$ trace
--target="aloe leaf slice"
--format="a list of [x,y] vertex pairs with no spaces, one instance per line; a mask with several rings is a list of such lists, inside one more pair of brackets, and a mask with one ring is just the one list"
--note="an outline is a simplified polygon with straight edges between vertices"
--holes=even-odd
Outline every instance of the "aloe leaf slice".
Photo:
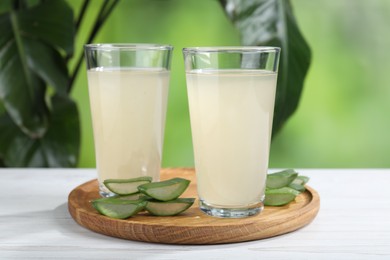
[[304,192],[306,190],[304,186],[304,180],[300,178],[298,178],[299,176],[291,182],[288,186],[289,187],[294,189],[300,192]]
[[145,208],[150,214],[157,216],[172,216],[177,215],[185,211],[192,206],[195,200],[194,198],[179,198],[177,199],[163,202],[154,200],[155,201],[148,201]]
[[113,198],[121,200],[146,200],[151,199],[150,197],[146,196],[146,195],[139,192],[136,192],[138,193],[127,195],[116,195],[109,198]]
[[112,198],[100,198],[102,199],[97,199],[92,202],[93,207],[101,214],[110,217],[118,219],[125,219],[130,217],[136,214],[140,211],[144,209],[147,203],[146,201],[142,200],[135,201],[127,200],[123,200]]
[[103,182],[106,187],[112,192],[119,195],[128,195],[137,193],[138,191],[137,187],[144,184],[149,183],[152,181],[152,177],[148,176],[143,176],[141,177],[129,179],[107,179]]
[[294,200],[296,196],[300,194],[300,192],[288,187],[282,187],[284,188],[276,189],[267,189],[265,193],[265,197],[264,204],[266,206],[282,206],[287,204]]
[[300,192],[304,192],[306,189],[303,185],[292,182],[293,183],[290,183],[288,187]]
[[292,184],[304,185],[304,181],[300,178],[298,178],[299,176],[295,178],[291,183]]
[[169,180],[144,184],[138,187],[138,189],[140,192],[157,200],[166,201],[173,200],[177,198],[185,191],[188,186],[190,182],[189,180],[181,178],[174,178]]
[[297,172],[296,172],[292,169],[288,169],[286,170],[270,174],[267,175],[266,186],[268,188],[273,189],[277,189],[288,186],[293,180],[297,178],[298,174]]
[[300,175],[295,179],[298,179],[302,181],[302,185],[304,185],[311,179],[309,177]]

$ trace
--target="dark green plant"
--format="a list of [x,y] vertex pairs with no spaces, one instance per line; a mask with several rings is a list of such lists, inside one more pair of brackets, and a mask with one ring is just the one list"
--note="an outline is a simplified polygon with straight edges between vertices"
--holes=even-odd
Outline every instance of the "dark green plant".
[[[70,96],[71,88],[80,66],[82,56],[79,57],[77,64],[72,73],[68,72],[67,63],[73,55],[74,49],[74,38],[81,23],[86,9],[91,1],[83,1],[79,17],[74,22],[73,11],[64,0],[53,0],[49,1],[39,0],[32,1],[26,0],[12,0],[2,2],[0,20],[0,165],[12,167],[73,167],[77,165],[80,145],[80,129],[79,114],[75,103]],[[106,19],[118,1],[112,1],[104,0],[87,42],[91,42]]]
[[[79,16],[74,19],[72,10],[64,0],[2,0],[0,6],[0,166],[17,167],[73,167],[77,165],[80,146],[80,124],[77,106],[70,96],[74,80],[79,70],[83,56],[73,57],[75,36],[91,1],[83,0]],[[242,45],[264,45],[281,46],[282,52],[279,73],[273,133],[278,132],[297,107],[310,59],[310,50],[299,31],[293,16],[289,0],[220,0],[221,5],[232,22],[241,33]],[[104,0],[101,5],[100,10],[86,42],[92,42],[97,33],[120,0]],[[77,59],[75,67],[68,71],[68,62],[72,57]]]

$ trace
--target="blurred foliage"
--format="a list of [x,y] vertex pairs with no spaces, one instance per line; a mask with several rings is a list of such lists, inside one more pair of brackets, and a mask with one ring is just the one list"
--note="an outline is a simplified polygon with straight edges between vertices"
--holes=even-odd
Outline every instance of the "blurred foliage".
[[[82,48],[83,44],[76,44],[81,50],[74,52],[74,35],[81,36],[83,43],[92,43],[114,8],[120,1],[116,0],[92,1],[88,0],[73,2],[74,9],[69,8],[68,2],[64,0],[49,1],[39,0],[7,0],[1,4],[0,27],[0,95],[1,104],[0,125],[0,165],[14,167],[74,167],[78,161],[80,137],[78,108],[69,95],[72,91],[77,76],[83,62]],[[279,46],[283,48],[277,94],[274,132],[278,132],[286,120],[294,111],[298,102],[310,59],[310,51],[298,29],[288,0],[252,0],[248,1],[238,0],[219,1],[211,1],[195,4],[201,14],[212,5],[219,9],[219,14],[225,11],[241,33],[241,42],[247,45],[268,45]],[[164,38],[168,31],[174,29],[180,21],[163,23],[176,15],[175,8],[181,5],[185,14],[193,9],[186,9],[195,3],[180,3],[174,0],[165,1],[141,1],[123,2],[116,17],[125,14],[127,18],[137,18],[129,27],[124,19],[118,28],[122,35],[126,35],[131,28],[137,31],[142,29],[143,36],[152,37],[145,41],[138,37],[127,39],[121,42],[157,42],[156,32],[162,32]],[[185,125],[176,125],[174,136],[176,141],[177,134],[186,130]],[[175,38],[194,33],[192,31],[177,31]],[[186,150],[191,149],[190,138],[183,141]],[[180,165],[186,162],[174,158],[174,163]],[[167,37],[168,42],[175,46],[174,39]],[[197,37],[205,37],[204,31],[198,32]],[[88,33],[80,28],[87,23]],[[111,36],[109,40],[97,42],[115,42]],[[178,99],[170,99],[176,106]],[[109,27],[108,36],[114,27]],[[188,122],[188,112],[184,117]],[[180,99],[187,100],[182,94]],[[228,16],[222,16],[225,22]],[[183,106],[176,109],[183,111]],[[166,126],[169,130],[169,119]],[[74,20],[73,13],[77,14]]]
[[[291,0],[293,10],[300,29],[312,50],[312,64],[307,77],[298,109],[274,139],[271,148],[270,167],[278,168],[377,167],[389,167],[390,140],[387,136],[390,128],[390,118],[386,115],[390,109],[390,75],[387,71],[390,67],[390,53],[386,50],[390,43],[390,36],[388,30],[390,23],[390,1],[384,0],[367,1],[363,0],[331,0],[327,1]],[[172,78],[170,88],[163,166],[192,166],[193,160],[190,126],[187,107],[184,67],[181,52],[181,47],[216,45],[240,45],[240,34],[228,20],[216,1],[179,0],[163,1],[144,0],[122,2],[118,9],[123,10],[110,18],[97,37],[95,42],[149,42],[170,43],[175,46],[172,67]],[[86,83],[86,73],[82,70],[77,79],[74,96],[78,103],[82,121],[82,146],[80,166],[85,167],[94,166],[93,143]],[[80,51],[83,42],[78,35],[76,39],[76,51]],[[157,1],[157,5],[149,5]]]
[[[312,49],[312,63],[298,109],[272,142],[270,167],[282,168],[371,167],[389,167],[390,140],[387,136],[390,128],[390,117],[386,115],[390,109],[390,76],[388,72],[390,65],[390,53],[386,50],[390,43],[390,36],[387,31],[390,24],[390,2],[386,0],[331,0],[327,1],[291,0],[297,22],[302,32]],[[95,42],[142,42],[169,43],[176,46],[172,64],[172,72],[167,119],[163,166],[193,166],[193,159],[190,128],[181,48],[192,46],[225,45],[240,45],[240,34],[227,18],[217,0],[134,0],[122,1],[102,29],[96,36]],[[85,66],[81,63],[80,72],[76,78],[72,95],[78,106],[81,123],[81,146],[79,166],[92,168],[95,164],[91,123],[86,82]],[[79,56],[91,30],[103,0],[94,0],[87,13],[75,40],[75,56]],[[81,7],[81,0],[67,0],[75,12],[75,17],[79,15]],[[0,14],[7,10],[6,1],[0,1]],[[77,60],[73,59],[69,61],[69,68],[75,68]],[[0,101],[0,114],[4,114],[4,107]]]
[[387,48],[390,44],[390,1],[384,0],[367,1],[363,0],[331,0],[327,1],[293,0],[292,4],[300,27],[312,50],[313,55],[312,65],[308,74],[298,110],[285,126],[283,130],[272,143],[270,167],[315,168],[390,168],[390,141],[390,118],[388,114],[390,110],[390,53]]
[[[77,106],[70,96],[75,77],[78,73],[83,56],[79,54],[72,72],[68,72],[67,62],[71,59],[74,53],[74,38],[84,17],[84,12],[89,4],[89,0],[83,1],[78,18],[74,20],[73,11],[65,0],[48,1],[40,0],[5,0],[0,3],[0,150],[0,166],[5,167],[74,167],[78,164],[80,145],[80,124]],[[92,41],[119,0],[103,1],[92,26],[87,41]]]
[[[0,111],[0,165],[15,167],[74,167],[77,163],[80,142],[78,113],[76,105],[68,94],[68,70],[66,64],[66,57],[71,56],[73,52],[74,31],[72,10],[63,0],[42,2],[32,1],[15,0],[13,1],[3,1],[1,5],[0,24],[0,102],[2,107]],[[61,13],[61,20],[57,15]]]

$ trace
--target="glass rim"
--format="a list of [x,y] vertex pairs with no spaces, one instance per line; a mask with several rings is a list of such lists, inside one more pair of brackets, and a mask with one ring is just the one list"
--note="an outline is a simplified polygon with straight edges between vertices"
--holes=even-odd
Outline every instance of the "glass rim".
[[268,46],[211,46],[209,47],[187,47],[182,49],[183,53],[236,53],[245,52],[250,53],[273,52],[277,53],[280,52],[281,48],[280,47]]
[[99,50],[150,50],[173,50],[173,46],[168,44],[159,44],[139,43],[93,43],[91,44],[86,44],[85,43],[84,48],[88,49]]

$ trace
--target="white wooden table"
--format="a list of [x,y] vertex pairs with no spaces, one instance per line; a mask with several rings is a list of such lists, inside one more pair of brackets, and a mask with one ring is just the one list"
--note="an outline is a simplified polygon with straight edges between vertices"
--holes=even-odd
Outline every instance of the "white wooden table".
[[95,170],[87,169],[0,169],[1,194],[0,199],[0,259],[62,259],[66,258],[89,259],[198,259],[359,259],[390,259],[390,169],[351,169],[347,170],[325,169],[320,170],[308,169],[299,170],[300,173],[311,177],[309,184],[320,193],[321,207],[319,213],[313,222],[300,230],[284,235],[268,239],[242,243],[205,246],[187,246],[155,244],[123,240],[94,233],[80,226],[74,222],[67,210],[67,197],[72,189],[96,176]]

